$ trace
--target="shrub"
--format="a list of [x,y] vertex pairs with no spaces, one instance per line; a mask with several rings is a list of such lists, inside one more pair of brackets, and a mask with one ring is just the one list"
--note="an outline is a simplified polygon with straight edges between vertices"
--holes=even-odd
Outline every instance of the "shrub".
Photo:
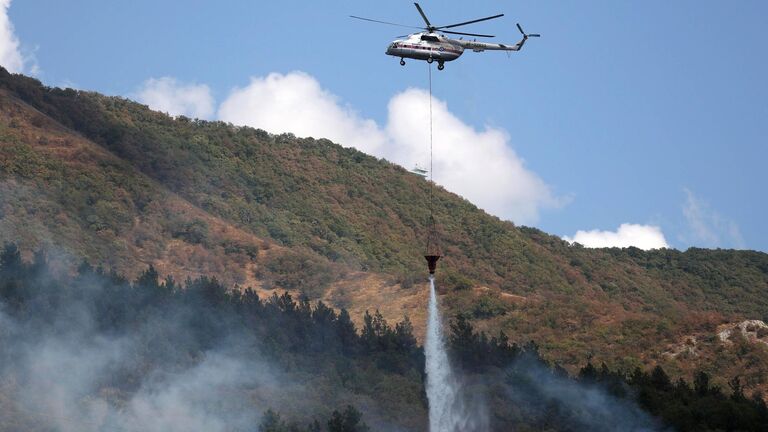
[[480,319],[489,318],[496,316],[505,314],[508,310],[507,305],[502,302],[498,297],[494,297],[490,295],[482,295],[476,302],[472,310],[472,315],[476,318]]
[[322,257],[306,251],[286,252],[268,256],[264,265],[265,272],[259,275],[279,286],[286,289],[297,289],[310,298],[317,298],[321,296],[327,287],[338,275],[337,269]]
[[452,271],[448,271],[445,275],[442,280],[441,285],[450,290],[457,291],[467,290],[473,287],[473,281],[466,277]]
[[173,238],[180,238],[191,244],[198,244],[205,243],[208,239],[209,228],[207,222],[199,219],[195,219],[191,221],[181,219],[177,219],[171,222],[170,231]]

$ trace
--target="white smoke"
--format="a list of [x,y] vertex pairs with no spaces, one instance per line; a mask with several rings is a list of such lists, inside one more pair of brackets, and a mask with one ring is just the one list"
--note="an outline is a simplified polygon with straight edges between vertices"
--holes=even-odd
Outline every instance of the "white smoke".
[[[630,432],[645,432],[660,431],[671,432],[632,401],[614,397],[596,384],[581,383],[568,378],[556,375],[540,361],[524,356],[508,369],[505,387],[511,402],[527,406],[545,415],[551,411],[567,418],[572,430],[579,430],[601,432],[617,431]],[[555,420],[544,418],[544,422]]]
[[25,332],[3,315],[4,329],[15,328],[17,335],[29,340],[11,342],[3,336],[4,354],[16,360],[3,367],[3,377],[14,382],[15,410],[39,427],[66,432],[114,430],[127,431],[184,431],[197,432],[245,430],[258,423],[261,413],[270,406],[259,406],[250,401],[242,401],[231,389],[247,387],[275,392],[289,381],[265,363],[253,358],[244,359],[233,353],[210,351],[203,360],[192,367],[173,372],[158,370],[150,373],[138,383],[138,389],[123,402],[115,404],[127,395],[99,393],[106,381],[113,379],[130,380],[131,376],[115,375],[118,371],[133,370],[143,374],[141,363],[132,364],[141,347],[142,332],[152,332],[149,327],[131,336],[110,338],[93,335],[88,329],[87,319],[77,318],[73,322],[60,324],[65,334],[38,338]]
[[[106,290],[119,289],[129,302],[132,289],[125,285],[112,286],[84,276],[72,286],[61,284],[51,274],[43,273],[38,281],[50,294],[29,301],[31,308],[46,310],[46,314],[17,315],[18,311],[0,301],[0,413],[9,414],[9,422],[0,421],[0,430],[15,430],[156,432],[167,431],[203,432],[256,431],[266,409],[274,409],[290,420],[307,422],[315,418],[324,423],[332,410],[351,404],[364,413],[364,421],[375,430],[404,432],[410,430],[401,426],[368,395],[328,386],[328,376],[284,369],[271,357],[262,356],[262,341],[236,317],[217,330],[205,323],[205,306],[195,303],[157,301],[141,321],[112,328],[113,320],[120,322],[120,313],[101,303]],[[223,313],[216,318],[227,320],[229,316]],[[60,287],[62,299],[55,295]],[[11,420],[16,428],[7,428]]]

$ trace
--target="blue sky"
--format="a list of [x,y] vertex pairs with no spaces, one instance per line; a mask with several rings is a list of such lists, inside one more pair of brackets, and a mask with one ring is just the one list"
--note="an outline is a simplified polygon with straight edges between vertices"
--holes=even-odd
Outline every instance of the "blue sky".
[[[667,245],[680,249],[695,246],[768,250],[766,187],[768,183],[768,110],[767,1],[581,2],[421,1],[433,23],[450,23],[503,12],[504,18],[464,28],[468,31],[491,32],[501,41],[515,42],[520,38],[513,24],[519,21],[527,31],[543,34],[518,53],[468,53],[434,74],[434,95],[444,106],[444,124],[453,123],[466,139],[460,142],[444,136],[445,146],[478,145],[475,152],[504,152],[519,177],[468,163],[454,172],[476,172],[477,188],[463,194],[501,216],[584,242],[622,242],[630,227],[616,233],[622,223],[642,226],[639,236],[662,236]],[[267,101],[284,96],[285,88],[272,88],[264,77],[278,72],[275,85],[303,84],[323,102],[334,101],[350,127],[349,138],[370,125],[387,143],[394,140],[393,104],[407,109],[420,99],[409,89],[426,87],[426,65],[415,60],[400,68],[397,59],[382,54],[388,42],[403,32],[395,27],[365,23],[347,18],[350,14],[420,26],[420,18],[411,2],[316,2],[192,1],[14,0],[7,10],[26,72],[34,72],[44,83],[141,98],[149,79],[172,78],[174,86],[204,86],[212,104],[208,118],[224,118],[220,107],[235,94]],[[473,197],[482,187],[515,205],[493,207],[486,196]],[[436,178],[450,188],[451,159]],[[241,121],[259,126],[267,114],[259,111]],[[401,153],[397,161],[406,165],[412,153]],[[251,102],[234,108],[260,109]],[[608,231],[575,235],[580,230]],[[283,123],[266,123],[274,127],[292,127]]]

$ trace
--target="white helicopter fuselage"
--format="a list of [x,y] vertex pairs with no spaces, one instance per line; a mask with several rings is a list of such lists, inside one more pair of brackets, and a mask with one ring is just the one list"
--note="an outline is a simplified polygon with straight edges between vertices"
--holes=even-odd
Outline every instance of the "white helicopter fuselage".
[[460,57],[466,48],[476,52],[481,52],[486,50],[519,51],[525,41],[514,44],[505,44],[489,43],[450,38],[438,33],[416,33],[410,35],[405,39],[399,39],[391,42],[385,53],[396,57],[430,61],[436,61],[441,64],[448,61],[452,61]]
[[452,61],[458,58],[463,54],[464,48],[460,45],[451,42],[451,39],[438,34],[421,33],[412,34],[406,39],[399,39],[391,42],[386,51],[386,54],[397,57],[421,60],[432,60],[440,62],[448,61]]

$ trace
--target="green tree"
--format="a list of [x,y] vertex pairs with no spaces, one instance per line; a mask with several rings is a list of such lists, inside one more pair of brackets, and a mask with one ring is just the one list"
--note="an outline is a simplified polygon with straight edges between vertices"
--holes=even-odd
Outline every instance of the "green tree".
[[357,350],[358,342],[359,338],[354,324],[351,319],[350,315],[346,309],[342,309],[339,314],[337,319],[335,322],[335,329],[343,350],[344,354],[349,355],[354,354]]
[[656,365],[652,371],[650,377],[650,383],[658,390],[664,392],[670,391],[672,389],[672,385],[671,381],[669,377],[660,365]]
[[264,414],[259,425],[259,432],[286,432],[286,423],[282,420],[280,415],[269,408]]
[[396,324],[394,336],[395,336],[395,345],[401,352],[408,353],[416,349],[417,343],[415,336],[413,334],[413,326],[407,314],[402,321]]
[[342,414],[338,411],[333,411],[331,418],[328,422],[328,432],[366,432],[370,430],[366,424],[362,420],[362,414],[352,406],[348,405]]
[[707,395],[710,391],[709,376],[706,372],[700,371],[695,374],[694,381],[694,390],[699,396],[703,396]]

